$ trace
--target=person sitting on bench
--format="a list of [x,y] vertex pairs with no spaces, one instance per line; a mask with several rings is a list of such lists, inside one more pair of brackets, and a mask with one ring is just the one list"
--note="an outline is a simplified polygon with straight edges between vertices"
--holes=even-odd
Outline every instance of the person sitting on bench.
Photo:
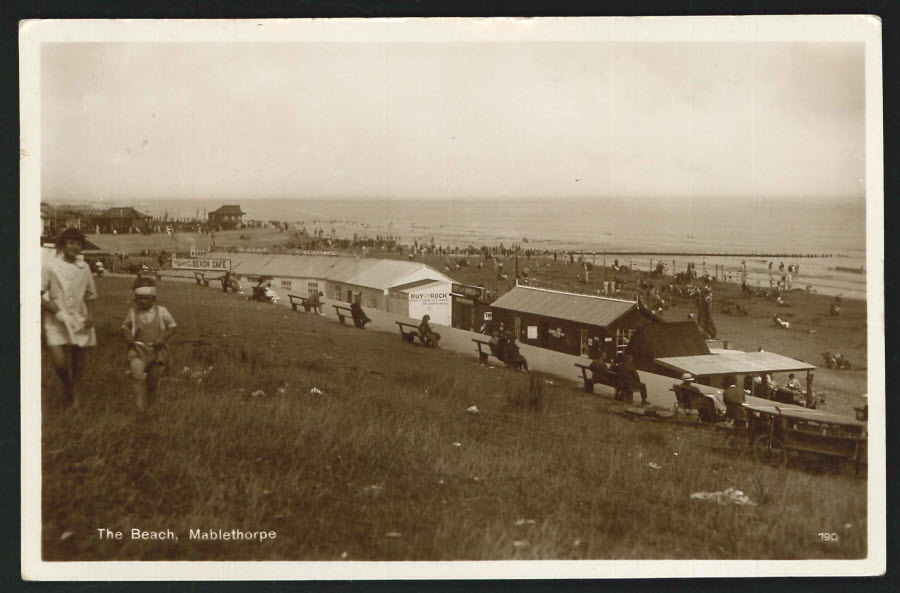
[[682,381],[680,387],[685,390],[690,391],[696,394],[702,396],[703,394],[701,390],[696,386],[694,382],[695,380],[692,374],[688,373],[684,373],[681,377]]
[[787,387],[791,390],[797,392],[802,393],[802,387],[800,382],[793,373],[790,373],[788,377],[788,382]]
[[746,422],[746,414],[742,405],[746,398],[744,390],[735,385],[730,385],[724,392],[723,397],[727,413],[732,420],[735,427],[743,426]]
[[312,294],[307,298],[304,304],[304,309],[306,313],[310,313],[311,311],[320,315],[324,315],[322,312],[323,297],[324,297],[323,293],[320,291]]
[[228,293],[230,289],[234,293],[240,292],[240,287],[238,282],[236,278],[230,271],[226,271],[222,279],[222,286],[223,292]]
[[607,356],[605,350],[599,350],[589,366],[592,373],[591,381],[596,384],[597,383],[607,384],[609,381],[609,367],[607,361]]
[[501,323],[501,329],[499,330],[496,342],[495,355],[501,362],[505,362],[508,343],[509,340],[505,332],[504,333]]
[[351,314],[355,327],[364,328],[366,324],[370,323],[371,319],[366,315],[357,299],[350,306]]
[[491,332],[491,336],[488,342],[490,351],[491,354],[499,359],[499,340],[498,335],[496,330]]
[[517,370],[522,369],[529,371],[526,359],[520,355],[520,350],[514,335],[511,335],[506,345],[505,360],[506,365],[515,367]]
[[437,348],[440,340],[440,335],[432,330],[429,324],[430,316],[426,314],[423,317],[418,328],[419,329],[420,339],[424,345]]
[[633,363],[633,356],[626,353],[624,361],[619,367],[617,371],[621,376],[623,396],[627,394],[627,397],[631,397],[631,395],[635,390],[639,390],[641,394],[641,405],[645,407],[648,403],[646,386],[641,383],[639,374]]

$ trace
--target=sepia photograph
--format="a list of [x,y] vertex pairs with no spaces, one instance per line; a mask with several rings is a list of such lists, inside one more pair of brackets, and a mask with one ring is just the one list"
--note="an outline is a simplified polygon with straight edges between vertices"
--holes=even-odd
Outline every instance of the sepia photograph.
[[881,24],[875,16],[212,21],[29,21],[21,25],[22,577],[39,580],[502,578],[873,575],[885,567],[883,198]]

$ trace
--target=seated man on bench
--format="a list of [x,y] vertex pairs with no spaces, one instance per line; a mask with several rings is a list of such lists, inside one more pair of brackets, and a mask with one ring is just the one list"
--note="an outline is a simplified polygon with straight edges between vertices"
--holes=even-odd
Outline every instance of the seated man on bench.
[[232,293],[236,293],[240,292],[240,287],[238,282],[236,278],[230,271],[226,271],[224,275],[221,280],[223,292],[228,293],[230,289]]
[[364,328],[366,324],[370,323],[371,319],[366,315],[357,299],[350,305],[351,315],[355,326],[359,328]]
[[419,329],[420,339],[424,345],[437,348],[440,340],[440,335],[432,330],[429,324],[430,316],[426,314],[423,317],[418,328]]
[[521,354],[514,335],[510,335],[506,345],[504,356],[504,361],[507,367],[511,367],[518,371],[523,370],[527,372],[529,371],[527,361]]
[[320,291],[310,295],[304,303],[304,309],[306,313],[310,313],[311,311],[323,316],[322,309],[323,300],[324,294]]
[[734,427],[742,427],[746,425],[746,413],[742,405],[746,400],[746,395],[744,390],[734,384],[724,390],[723,397],[728,417],[732,420]]
[[646,386],[640,382],[640,377],[633,363],[633,356],[630,354],[626,354],[624,360],[615,371],[620,375],[621,389],[621,394],[624,400],[625,397],[631,398],[634,391],[640,391],[641,397],[641,405],[644,406],[648,405],[648,399]]
[[489,344],[490,354],[498,358],[499,360],[499,343],[498,332],[495,330],[491,332],[491,336],[488,342]]
[[610,369],[607,360],[607,353],[603,350],[599,350],[589,366],[592,374],[591,381],[595,384],[609,385],[610,381]]

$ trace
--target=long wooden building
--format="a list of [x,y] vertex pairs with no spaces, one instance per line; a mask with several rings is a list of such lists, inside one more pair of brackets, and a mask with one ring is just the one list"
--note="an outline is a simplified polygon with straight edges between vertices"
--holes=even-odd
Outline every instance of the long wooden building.
[[623,352],[635,330],[643,325],[659,321],[658,317],[634,301],[564,292],[526,286],[516,286],[491,304],[493,328],[498,329],[502,323],[504,331],[512,330],[520,342],[566,353],[584,356],[591,356],[603,348],[611,358],[618,352]]

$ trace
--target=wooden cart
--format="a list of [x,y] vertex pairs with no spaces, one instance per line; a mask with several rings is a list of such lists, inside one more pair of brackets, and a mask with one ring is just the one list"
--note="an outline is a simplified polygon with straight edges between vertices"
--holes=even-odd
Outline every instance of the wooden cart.
[[854,462],[857,476],[861,466],[867,463],[867,424],[854,418],[840,416],[810,409],[772,405],[762,405],[744,404],[748,420],[748,442],[757,460],[775,467],[787,465],[789,452],[806,453]]

